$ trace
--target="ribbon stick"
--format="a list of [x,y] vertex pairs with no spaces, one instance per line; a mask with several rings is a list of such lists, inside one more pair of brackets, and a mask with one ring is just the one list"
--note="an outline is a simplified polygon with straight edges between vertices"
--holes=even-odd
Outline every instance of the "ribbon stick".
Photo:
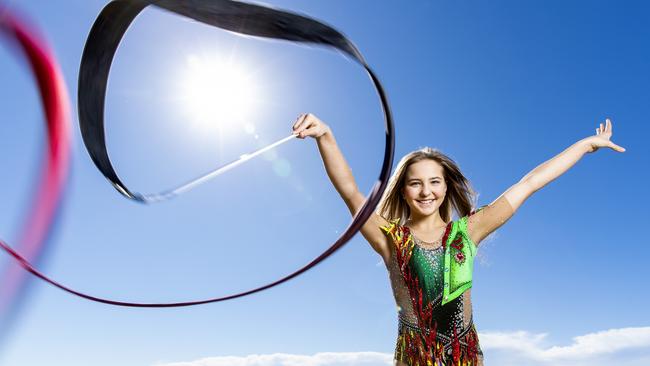
[[203,175],[175,188],[156,194],[145,194],[133,193],[134,199],[144,203],[153,203],[168,200],[177,196],[203,183],[208,180],[213,178],[269,150],[297,137],[293,134],[248,154],[243,154],[237,159],[210,172]]

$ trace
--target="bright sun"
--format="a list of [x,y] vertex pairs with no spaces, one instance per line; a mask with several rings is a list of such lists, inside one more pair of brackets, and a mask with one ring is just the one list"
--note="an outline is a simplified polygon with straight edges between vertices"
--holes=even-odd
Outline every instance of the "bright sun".
[[256,84],[253,80],[251,72],[244,72],[244,68],[232,61],[223,61],[216,58],[207,59],[192,55],[187,58],[187,66],[182,80],[181,93],[185,105],[194,123],[199,124],[202,130],[211,130],[215,129],[221,133],[234,129],[244,129],[249,133],[253,125],[250,121],[256,109],[255,105],[258,99]]

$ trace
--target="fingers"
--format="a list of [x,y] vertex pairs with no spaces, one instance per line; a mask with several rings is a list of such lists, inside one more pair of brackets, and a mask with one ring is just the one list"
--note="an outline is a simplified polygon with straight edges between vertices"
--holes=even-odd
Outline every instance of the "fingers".
[[295,131],[300,125],[304,120],[307,115],[307,114],[304,113],[299,115],[296,121],[292,127],[293,130]]
[[626,149],[616,144],[610,142],[609,147],[616,151],[621,152],[625,152],[626,150]]
[[608,132],[612,133],[613,131],[613,127],[610,119],[608,118],[607,117],[606,122]]
[[599,128],[596,128],[596,135],[599,135],[603,133],[607,133],[611,134],[613,129],[612,126],[611,120],[608,118],[606,118],[605,124],[601,123],[599,124]]
[[308,136],[316,137],[321,129],[322,122],[315,116],[309,112],[305,114],[301,114],[296,122],[293,126],[293,133],[299,138],[303,139]]
[[299,138],[303,139],[308,136],[310,136],[310,131],[309,130],[313,127],[317,125],[318,119],[310,113],[304,113],[299,116],[297,121],[293,126],[293,133]]
[[304,138],[304,136],[301,136],[301,131],[304,130],[305,126],[304,127],[306,119],[307,121],[308,114],[304,113],[300,114],[293,126],[292,125],[293,134],[300,138]]
[[303,136],[303,138],[310,136],[313,137],[318,137],[319,128],[316,126],[312,125],[312,126],[304,130],[299,134]]

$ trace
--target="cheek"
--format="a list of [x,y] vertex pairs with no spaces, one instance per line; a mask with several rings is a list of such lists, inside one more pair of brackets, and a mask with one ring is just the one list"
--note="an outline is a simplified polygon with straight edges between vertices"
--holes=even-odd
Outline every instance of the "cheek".
[[406,198],[411,198],[417,195],[418,194],[418,190],[412,187],[405,187],[403,191]]
[[440,196],[445,195],[447,188],[446,186],[442,185],[438,185],[433,187],[433,191],[438,195]]

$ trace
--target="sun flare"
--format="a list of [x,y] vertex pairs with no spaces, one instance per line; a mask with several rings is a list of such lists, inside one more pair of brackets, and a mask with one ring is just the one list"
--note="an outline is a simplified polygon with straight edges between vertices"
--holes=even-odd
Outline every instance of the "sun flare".
[[256,110],[255,105],[259,97],[256,83],[253,78],[253,73],[245,69],[244,65],[238,64],[232,61],[225,61],[214,58],[207,59],[194,55],[187,57],[187,65],[182,80],[182,98],[188,113],[193,123],[198,124],[202,130],[216,129],[222,133],[233,129],[240,129],[249,132],[252,127],[251,120]]

